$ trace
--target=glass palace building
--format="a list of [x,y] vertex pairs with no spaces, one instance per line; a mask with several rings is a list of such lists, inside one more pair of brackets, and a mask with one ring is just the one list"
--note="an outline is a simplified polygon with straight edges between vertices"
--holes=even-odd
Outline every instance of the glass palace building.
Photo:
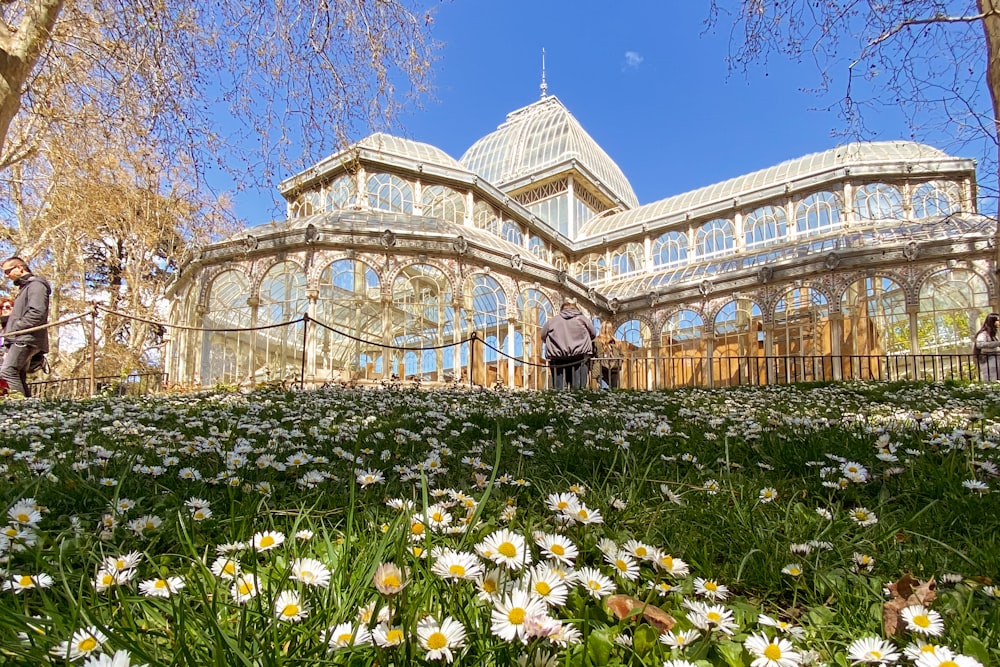
[[538,388],[548,386],[538,331],[566,297],[573,296],[606,336],[619,340],[630,368],[622,386],[726,385],[737,381],[755,359],[801,360],[802,379],[855,377],[872,359],[969,353],[972,333],[998,300],[993,244],[996,222],[977,213],[975,163],[922,144],[904,141],[850,144],[642,205],[624,173],[555,96],[543,95],[539,101],[509,114],[505,122],[456,159],[431,145],[378,133],[280,183],[288,216],[200,249],[171,289],[171,328],[165,361],[171,381],[198,385],[239,384],[294,378],[313,386],[329,382],[419,381]]

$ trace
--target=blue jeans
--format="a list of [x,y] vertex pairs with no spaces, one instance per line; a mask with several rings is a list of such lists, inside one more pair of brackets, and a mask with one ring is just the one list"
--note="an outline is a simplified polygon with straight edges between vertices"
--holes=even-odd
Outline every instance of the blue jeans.
[[0,379],[6,380],[10,393],[18,392],[27,397],[31,396],[27,383],[27,372],[32,356],[37,352],[39,348],[22,343],[13,343],[5,346],[5,352],[0,370]]

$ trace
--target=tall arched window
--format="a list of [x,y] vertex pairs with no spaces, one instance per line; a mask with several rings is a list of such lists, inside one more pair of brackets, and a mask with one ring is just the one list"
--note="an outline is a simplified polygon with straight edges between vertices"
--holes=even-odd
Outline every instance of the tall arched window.
[[495,235],[500,236],[500,220],[495,210],[488,203],[481,201],[477,201],[474,206],[473,211],[473,225],[478,228],[486,230]]
[[320,276],[315,318],[322,324],[316,324],[316,374],[318,378],[345,380],[376,377],[381,368],[382,348],[382,314],[380,281],[377,273],[365,263],[351,259],[340,259],[325,267]]
[[796,229],[798,234],[802,236],[809,236],[821,234],[841,228],[841,214],[842,204],[839,196],[831,192],[824,191],[811,194],[800,201],[796,207]]
[[753,210],[744,219],[745,248],[751,248],[771,245],[783,242],[787,237],[787,219],[784,209],[776,206],[766,206]]
[[[307,313],[308,302],[305,291],[305,277],[301,268],[294,263],[286,261],[272,266],[261,280],[259,292],[258,325],[262,326],[278,324],[298,319]],[[258,359],[265,359],[269,375],[268,380],[288,379],[299,376],[303,357],[302,334],[303,323],[299,322],[293,325],[281,326],[263,330],[254,340],[258,341],[256,354]]]
[[913,206],[913,216],[918,219],[948,215],[960,211],[960,193],[956,183],[944,181],[933,181],[921,184],[914,189],[912,200]]
[[465,211],[465,196],[461,193],[442,185],[432,185],[423,187],[422,194],[422,205],[423,215],[430,217],[438,218],[457,225],[464,225]]
[[640,270],[643,266],[643,245],[636,243],[628,243],[614,250],[611,257],[612,275],[622,275],[634,272]]
[[773,333],[773,354],[780,356],[822,356],[830,353],[829,305],[825,296],[821,293],[808,287],[799,287],[789,291],[782,296],[775,305]]
[[517,245],[523,245],[523,233],[520,227],[515,223],[513,221],[505,220],[502,225],[502,238],[504,238],[508,241]]
[[622,323],[616,330],[614,336],[617,340],[629,343],[637,348],[648,348],[651,336],[649,326],[640,320],[634,319]]
[[662,354],[665,358],[664,371],[668,386],[680,386],[702,382],[704,377],[704,367],[701,361],[704,355],[705,347],[702,337],[704,322],[702,316],[695,311],[686,309],[673,313],[664,324],[661,334],[661,344]]
[[920,354],[968,354],[970,347],[970,342],[987,314],[991,311],[986,283],[984,279],[974,272],[966,269],[945,269],[929,275],[920,288],[920,307],[917,322],[917,337]]
[[744,384],[755,384],[766,381],[765,367],[757,363],[756,359],[765,355],[762,311],[757,304],[745,298],[739,298],[728,302],[717,313],[714,323],[714,353],[712,363],[712,372],[714,381],[721,386]]
[[688,250],[688,238],[685,233],[678,231],[670,231],[656,238],[652,244],[652,263],[656,266],[669,266],[683,263],[687,260]]
[[869,277],[857,281],[847,288],[841,300],[841,307],[843,315],[843,336],[841,348],[843,355],[875,356],[890,354],[906,354],[910,352],[910,331],[909,318],[906,312],[905,293],[897,283],[886,277]]
[[[553,306],[549,298],[542,291],[532,288],[522,290],[518,297],[517,302],[519,317],[516,328],[515,354],[520,358],[536,365],[526,369],[525,387],[536,389],[546,388],[548,380],[547,370],[539,368],[545,364],[543,347],[540,341],[541,328],[547,320],[555,315]],[[518,347],[522,348],[518,355]]]
[[354,176],[348,174],[344,174],[333,180],[328,186],[325,203],[325,210],[342,210],[349,209],[357,205],[356,182]]
[[733,251],[734,241],[733,222],[723,219],[716,219],[703,224],[697,231],[695,240],[698,259],[713,256]]
[[604,280],[608,277],[607,263],[603,254],[590,254],[581,259],[577,273],[577,278],[582,282],[587,283]]
[[862,221],[874,221],[904,218],[902,195],[897,187],[882,183],[869,183],[856,189],[854,197],[855,216]]
[[441,270],[431,265],[418,263],[404,267],[393,281],[393,301],[391,311],[392,339],[398,347],[425,348],[411,353],[409,358],[397,354],[393,366],[401,377],[410,378],[417,375],[426,380],[443,380],[443,356],[440,349],[429,348],[453,342],[455,322],[450,282]]
[[548,261],[548,249],[544,241],[540,238],[536,236],[530,236],[528,244],[528,249],[534,256],[543,261]]
[[212,281],[202,326],[206,329],[202,338],[202,383],[206,385],[221,383],[234,384],[246,382],[252,377],[251,354],[253,339],[250,331],[211,331],[215,329],[249,329],[252,323],[251,309],[247,302],[250,289],[246,277],[239,271],[229,270],[221,273]]
[[507,331],[506,312],[506,297],[500,284],[491,276],[484,274],[476,274],[467,279],[464,286],[465,291],[463,300],[465,316],[471,320],[472,329],[476,332],[478,339],[486,343],[477,347],[476,362],[486,367],[473,369],[473,378],[481,384],[491,384],[498,379],[506,378],[506,359],[498,351],[507,352],[504,346]]
[[369,206],[373,209],[383,210],[392,212],[412,214],[413,210],[413,193],[411,185],[406,181],[393,174],[383,173],[377,173],[369,176],[367,184]]

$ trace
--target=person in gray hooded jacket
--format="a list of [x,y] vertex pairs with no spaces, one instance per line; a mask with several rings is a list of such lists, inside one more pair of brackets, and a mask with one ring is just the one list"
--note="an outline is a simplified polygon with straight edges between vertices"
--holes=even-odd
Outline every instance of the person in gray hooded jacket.
[[20,332],[47,324],[48,320],[51,288],[47,280],[31,272],[26,261],[15,256],[4,260],[0,266],[5,274],[18,288],[11,312],[3,331],[3,344],[5,352],[0,370],[0,379],[6,382],[10,392],[18,392],[26,397],[30,395],[27,383],[27,373],[33,356],[38,353],[49,353],[48,329],[44,328],[24,333]]
[[562,305],[559,313],[546,321],[542,329],[541,335],[553,380],[553,388],[562,389],[568,386],[575,388],[582,388],[587,386],[589,374],[589,363],[594,351],[593,341],[597,335],[594,327],[590,320],[580,312],[574,299],[567,299]]

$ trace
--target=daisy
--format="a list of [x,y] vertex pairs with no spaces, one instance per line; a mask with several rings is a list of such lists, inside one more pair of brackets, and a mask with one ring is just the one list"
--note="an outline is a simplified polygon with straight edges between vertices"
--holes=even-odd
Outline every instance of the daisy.
[[546,615],[545,603],[540,599],[522,590],[515,590],[509,595],[497,602],[491,614],[492,628],[492,633],[499,638],[510,641],[517,637],[526,643],[526,636],[525,621],[536,616]]
[[373,585],[382,595],[391,596],[398,594],[407,584],[406,579],[406,572],[393,563],[387,562],[379,565],[376,570],[373,580]]
[[401,628],[389,626],[389,623],[379,623],[372,631],[372,638],[375,644],[381,648],[388,648],[401,645],[406,638]]
[[41,520],[42,516],[32,500],[31,504],[22,502],[17,503],[8,510],[7,515],[10,521],[17,524],[28,526],[36,526]]
[[938,636],[942,634],[944,630],[944,625],[942,617],[938,612],[928,609],[921,605],[912,605],[904,608],[901,612],[901,617],[905,621],[908,630],[927,636]]
[[877,637],[866,637],[853,641],[848,648],[848,657],[853,664],[864,663],[885,663],[896,662],[900,657],[892,643]]
[[254,597],[259,593],[260,583],[258,578],[255,574],[249,573],[245,573],[237,576],[233,582],[230,592],[235,602],[242,604]]
[[875,559],[868,555],[857,552],[855,552],[852,557],[854,563],[852,567],[853,571],[858,572],[863,569],[868,572],[872,572],[875,564]]
[[786,621],[774,618],[764,614],[760,614],[757,620],[758,624],[775,628],[779,632],[791,635],[797,637],[804,635],[804,630],[800,627]]
[[989,493],[989,485],[979,480],[973,479],[967,479],[962,482],[963,487],[969,490],[981,494]]
[[535,534],[535,542],[539,547],[543,555],[547,558],[558,561],[566,565],[572,566],[579,553],[577,548],[571,540],[563,535],[542,533]]
[[478,592],[476,597],[485,602],[491,602],[503,592],[501,588],[501,570],[498,568],[494,568],[484,574],[477,580],[476,585]]
[[119,572],[132,569],[138,566],[141,561],[142,557],[141,553],[137,551],[133,551],[124,555],[106,557],[103,561],[104,567],[107,569]]
[[750,635],[743,644],[747,651],[753,655],[754,659],[751,663],[751,667],[796,667],[801,663],[803,658],[802,654],[794,650],[792,643],[783,638],[769,639],[765,633]]
[[130,570],[116,571],[102,567],[98,571],[92,583],[97,592],[104,592],[117,585],[128,583],[135,576],[135,570]]
[[156,531],[162,524],[162,519],[154,515],[144,515],[129,522],[128,527],[138,536],[142,536],[144,533]]
[[612,565],[615,575],[629,581],[635,581],[639,575],[639,566],[636,562],[627,552],[620,551],[613,556],[605,556],[605,561]]
[[305,618],[308,614],[308,606],[302,600],[298,592],[287,590],[281,592],[275,600],[274,607],[275,616],[280,620],[291,622],[297,622]]
[[776,489],[772,487],[766,487],[761,489],[758,496],[759,502],[764,503],[769,503],[773,501],[778,497],[778,493]]
[[270,550],[276,548],[282,544],[285,540],[284,534],[276,531],[264,531],[256,533],[253,537],[251,542],[254,550],[261,552]]
[[292,561],[290,578],[310,586],[324,587],[328,587],[330,582],[331,572],[327,566],[321,562],[317,560],[309,558],[299,558]]
[[330,649],[346,648],[366,645],[371,642],[371,635],[367,629],[361,626],[356,627],[350,622],[338,624],[338,625],[328,631],[328,638],[327,642]]
[[598,510],[589,508],[584,505],[580,505],[575,511],[564,513],[571,519],[584,525],[599,524],[603,524],[603,518]]
[[530,575],[528,585],[529,592],[542,600],[548,607],[558,607],[565,604],[568,594],[568,587],[561,577],[546,566],[540,566],[533,569]]
[[466,580],[473,580],[481,576],[483,572],[483,567],[473,554],[449,549],[442,549],[431,568],[432,572],[444,579],[453,581]]
[[675,558],[668,554],[659,552],[653,560],[654,567],[665,571],[669,574],[676,577],[684,577],[688,575],[690,571],[687,563],[681,559]]
[[944,646],[937,646],[933,652],[925,652],[916,660],[915,667],[984,667],[981,663],[973,658],[962,654],[956,654],[951,650]]
[[674,588],[670,583],[663,581],[659,582],[647,581],[647,588],[657,593],[662,598],[674,590]]
[[908,659],[912,661],[916,661],[925,653],[933,653],[942,647],[937,645],[931,644],[919,639],[907,645],[903,650],[903,655]]
[[91,626],[86,628],[75,631],[70,640],[61,642],[50,650],[51,654],[70,661],[74,661],[90,655],[99,650],[107,638],[101,631]]
[[575,493],[559,493],[557,494],[550,494],[546,499],[546,504],[549,509],[556,513],[563,513],[575,511],[575,509],[579,507],[580,503],[579,499]]
[[47,588],[51,586],[53,582],[52,576],[43,573],[35,575],[11,575],[9,579],[4,583],[4,590],[13,590],[16,594],[29,589],[40,588]]
[[864,507],[857,507],[848,512],[849,517],[858,525],[864,527],[874,525],[878,523],[878,519],[874,512]]
[[578,580],[584,587],[591,596],[598,600],[607,595],[614,593],[615,589],[613,581],[594,568],[586,567],[580,570],[577,575]]
[[461,623],[450,617],[445,617],[439,625],[434,619],[428,617],[419,622],[417,628],[418,640],[421,646],[426,652],[425,659],[430,660],[443,660],[447,663],[451,663],[454,659],[453,650],[461,648],[464,644],[467,633]]
[[694,643],[702,634],[696,629],[682,630],[678,629],[674,629],[659,635],[659,641],[664,644],[672,648],[682,649],[687,647]]
[[800,576],[803,572],[801,564],[797,563],[792,563],[783,567],[781,573],[796,577]]
[[684,604],[689,610],[688,618],[694,626],[700,629],[710,631],[716,629],[731,636],[738,626],[733,619],[733,611],[721,605],[709,605],[701,602],[685,600]]
[[711,579],[696,577],[694,581],[694,592],[700,596],[715,600],[726,600],[729,596],[729,592],[726,586]]
[[632,556],[638,560],[652,560],[656,554],[656,550],[652,547],[644,543],[634,539],[630,539],[623,544],[621,548]]
[[183,589],[185,585],[184,580],[178,576],[172,576],[174,577],[149,579],[140,583],[139,588],[140,592],[147,597],[158,597],[167,598]]
[[115,652],[113,656],[103,655],[90,655],[83,664],[83,667],[149,667],[145,664],[139,665],[134,665],[131,661],[131,656],[127,651],[122,649]]
[[501,529],[489,535],[474,548],[482,556],[501,566],[514,570],[519,570],[531,564],[532,556],[526,548],[525,541],[522,536],[507,529]]
[[212,564],[210,568],[214,576],[227,580],[233,580],[241,571],[240,563],[236,559],[226,556],[219,556]]

